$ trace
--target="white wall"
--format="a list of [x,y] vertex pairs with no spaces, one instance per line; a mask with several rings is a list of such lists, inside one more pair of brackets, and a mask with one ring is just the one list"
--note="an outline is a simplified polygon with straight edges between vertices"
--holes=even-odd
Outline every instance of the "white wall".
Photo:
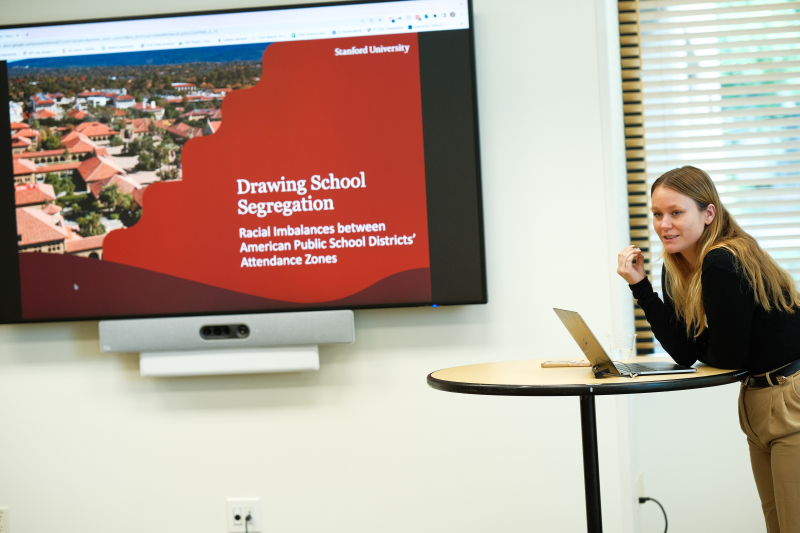
[[[641,395],[636,397],[631,410],[635,444],[639,451],[639,464],[634,470],[644,472],[645,494],[656,499],[667,509],[670,531],[707,531],[731,533],[754,533],[766,530],[750,465],[746,438],[739,428],[737,413],[738,384],[716,388]],[[656,504],[649,502],[640,508],[641,533],[661,533],[664,528],[663,515]]]
[[[607,191],[615,167],[608,137],[614,130],[608,122],[609,75],[598,49],[598,25],[603,23],[592,0],[563,2],[476,0],[475,15],[489,300],[485,306],[357,311],[357,342],[351,346],[324,347],[318,373],[158,380],[139,378],[136,354],[104,355],[98,352],[96,323],[0,326],[0,506],[10,506],[12,533],[55,531],[62,533],[168,531],[223,532],[223,499],[235,496],[260,496],[268,531],[386,532],[483,531],[490,530],[583,531],[585,526],[578,398],[479,397],[435,392],[424,383],[429,371],[456,365],[523,358],[576,356],[580,354],[550,308],[578,308],[599,335],[622,325],[620,286],[612,272],[620,233],[606,213],[624,193],[624,184]],[[606,531],[631,531],[633,511],[628,483],[627,401],[601,396],[598,403],[603,511]],[[41,0],[34,10],[20,2],[3,5],[3,23],[12,23],[256,5],[267,1],[186,0],[122,2]],[[601,31],[600,46],[615,42]]]

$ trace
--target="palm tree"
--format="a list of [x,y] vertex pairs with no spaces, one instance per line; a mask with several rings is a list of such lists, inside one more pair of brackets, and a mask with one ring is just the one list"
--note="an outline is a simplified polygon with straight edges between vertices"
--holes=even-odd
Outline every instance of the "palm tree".
[[101,221],[101,215],[95,212],[91,212],[84,217],[79,217],[77,220],[81,236],[86,237],[101,235],[105,234],[106,230]]

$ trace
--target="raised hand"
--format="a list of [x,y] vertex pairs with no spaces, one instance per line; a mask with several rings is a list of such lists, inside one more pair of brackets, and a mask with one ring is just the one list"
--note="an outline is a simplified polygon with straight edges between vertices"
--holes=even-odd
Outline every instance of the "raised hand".
[[622,249],[618,255],[618,263],[617,272],[628,284],[633,285],[644,279],[645,275],[644,264],[644,258],[640,249],[630,245]]

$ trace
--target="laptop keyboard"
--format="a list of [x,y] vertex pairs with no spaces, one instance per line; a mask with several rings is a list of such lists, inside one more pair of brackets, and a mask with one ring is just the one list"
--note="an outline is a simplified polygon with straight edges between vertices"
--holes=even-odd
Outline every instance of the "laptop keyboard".
[[652,366],[647,364],[637,363],[631,363],[627,364],[618,362],[614,365],[623,373],[632,373],[641,374],[645,372],[663,371],[667,369],[662,366]]

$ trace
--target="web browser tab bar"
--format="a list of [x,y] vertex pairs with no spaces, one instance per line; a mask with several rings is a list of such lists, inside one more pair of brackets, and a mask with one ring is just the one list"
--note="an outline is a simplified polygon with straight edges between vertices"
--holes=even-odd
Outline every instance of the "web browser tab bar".
[[170,49],[318,39],[464,29],[470,27],[464,0],[417,0],[409,2],[393,2],[347,6],[304,8],[253,12],[190,16],[153,20],[142,20],[79,24],[83,38],[73,38],[77,25],[50,26],[37,28],[0,30],[0,59],[18,61],[23,59]]

